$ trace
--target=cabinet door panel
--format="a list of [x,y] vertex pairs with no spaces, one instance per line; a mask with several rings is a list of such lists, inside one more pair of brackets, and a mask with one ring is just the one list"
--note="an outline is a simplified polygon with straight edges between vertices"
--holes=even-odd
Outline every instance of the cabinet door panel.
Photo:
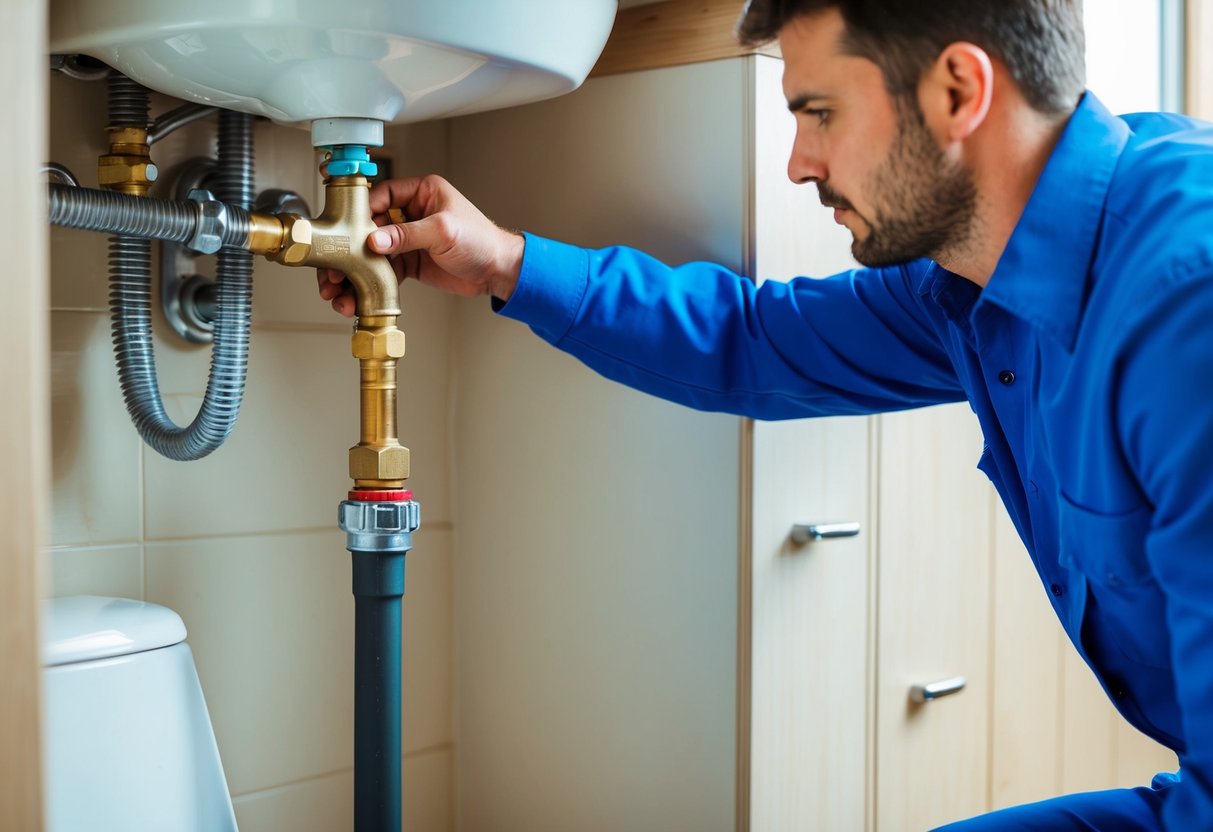
[[[878,555],[877,830],[927,829],[944,822],[981,813],[987,806],[990,623],[989,616],[991,511],[986,482],[975,466],[982,444],[977,421],[964,404],[879,416]],[[963,675],[967,686],[957,694],[916,706],[909,698],[911,686]]]
[[1008,515],[991,488],[987,489],[988,498],[994,502],[994,549],[992,606],[994,675],[992,685],[991,809],[1048,798],[1060,793],[1061,734],[1059,698],[1063,690],[1063,651],[1067,648],[1066,637],[1033,564]]
[[[780,832],[784,830],[859,830],[864,828],[867,737],[869,548],[868,499],[869,420],[855,417],[755,424],[753,431],[751,826],[752,832]],[[792,524],[860,521],[860,535],[796,545],[788,539]]]

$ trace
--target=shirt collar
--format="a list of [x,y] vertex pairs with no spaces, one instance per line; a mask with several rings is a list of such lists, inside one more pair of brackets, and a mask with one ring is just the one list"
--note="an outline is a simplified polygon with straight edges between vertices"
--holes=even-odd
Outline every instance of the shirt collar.
[[1124,121],[1112,115],[1091,92],[1085,93],[1048,160],[986,288],[982,292],[981,303],[994,303],[1050,334],[1068,350],[1072,350],[1085,300],[1089,266],[1094,260],[1100,223],[1114,170],[1130,134]]

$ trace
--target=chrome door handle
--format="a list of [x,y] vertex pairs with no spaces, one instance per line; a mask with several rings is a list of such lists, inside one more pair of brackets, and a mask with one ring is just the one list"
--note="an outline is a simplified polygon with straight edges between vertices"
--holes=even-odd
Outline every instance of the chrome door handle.
[[860,522],[847,522],[846,523],[794,525],[790,533],[790,538],[793,543],[804,544],[814,540],[828,539],[857,536],[860,532]]
[[910,688],[910,699],[917,703],[923,703],[958,693],[966,687],[966,678],[958,676],[923,685],[915,685]]

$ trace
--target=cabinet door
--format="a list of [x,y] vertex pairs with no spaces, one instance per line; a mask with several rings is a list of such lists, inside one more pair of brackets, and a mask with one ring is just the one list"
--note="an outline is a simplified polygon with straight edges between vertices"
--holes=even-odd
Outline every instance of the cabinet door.
[[[989,484],[975,467],[983,443],[977,422],[967,405],[957,404],[877,417],[879,424],[877,477],[878,629],[876,819],[879,832],[926,828],[984,812],[987,802],[989,692],[991,500]],[[911,687],[962,676],[966,686],[958,693],[918,705],[910,698]]]
[[[738,791],[751,802],[738,827],[758,832],[793,830],[860,830],[869,828],[871,797],[872,568],[870,418],[850,417],[752,425],[752,547],[748,575],[751,631],[748,783],[743,778]],[[820,204],[815,188],[791,184],[785,171],[796,128],[781,91],[782,61],[764,56],[746,58],[753,98],[753,227],[751,253],[756,277],[783,280],[799,275],[822,277],[854,267],[850,236]],[[861,535],[794,546],[787,537],[793,524],[860,521]]]
[[[793,830],[864,830],[868,744],[869,615],[868,466],[869,419],[852,417],[753,424],[752,561],[751,565],[752,633],[750,829],[754,832]],[[796,544],[788,536],[793,524],[860,522],[860,535]]]

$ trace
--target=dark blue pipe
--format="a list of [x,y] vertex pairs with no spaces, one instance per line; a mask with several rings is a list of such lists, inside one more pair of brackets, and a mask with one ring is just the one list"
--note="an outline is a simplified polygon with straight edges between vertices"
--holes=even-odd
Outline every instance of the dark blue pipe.
[[404,590],[405,550],[362,551],[351,548],[355,605],[355,641],[354,786],[355,832],[401,832],[401,694],[402,676],[401,653],[401,600]]

